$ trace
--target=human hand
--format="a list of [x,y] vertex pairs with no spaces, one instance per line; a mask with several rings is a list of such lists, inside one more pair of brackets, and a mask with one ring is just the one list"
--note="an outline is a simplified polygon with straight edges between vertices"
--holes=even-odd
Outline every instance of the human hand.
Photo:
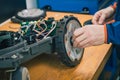
[[73,34],[73,45],[74,47],[83,48],[90,46],[92,46],[99,45],[104,43],[104,36],[105,38],[104,33],[104,25],[87,25],[81,28],[76,29]]
[[104,24],[106,22],[106,18],[107,19],[113,16],[113,15],[115,11],[112,7],[108,7],[106,8],[101,10],[95,13],[94,17],[93,15],[92,23],[95,24]]

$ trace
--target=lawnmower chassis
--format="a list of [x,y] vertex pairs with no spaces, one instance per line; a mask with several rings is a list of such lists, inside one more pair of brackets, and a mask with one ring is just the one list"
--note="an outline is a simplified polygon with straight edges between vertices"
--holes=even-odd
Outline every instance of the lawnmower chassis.
[[[39,39],[41,40],[33,41],[37,39],[31,39],[31,37],[34,38],[33,29],[33,27],[28,30],[29,31],[25,33],[23,37],[23,34],[22,37],[23,39],[18,43],[12,46],[1,49],[0,50],[0,70],[5,72],[2,73],[9,73],[8,75],[10,80],[30,80],[30,77],[27,68],[23,67],[21,67],[21,63],[22,64],[40,55],[45,53],[47,54],[51,54],[57,52],[58,57],[66,66],[73,67],[79,64],[83,54],[84,50],[85,49],[81,49],[79,50],[73,47],[72,39],[73,31],[77,28],[81,27],[81,25],[77,19],[73,16],[65,16],[65,17],[58,21],[56,21],[52,18],[46,21],[47,27],[48,25],[47,35],[45,31],[44,35],[45,34],[41,39],[41,35],[40,34]],[[4,40],[4,36],[3,34],[0,38]],[[0,80],[6,80],[9,78],[5,79],[4,79],[0,77]],[[35,29],[39,31],[38,27],[37,29],[36,27]],[[70,51],[69,52],[69,47],[72,50]],[[42,25],[39,26],[46,26],[42,24]],[[52,25],[53,27],[51,28],[52,27],[48,27]],[[21,28],[24,30],[27,30],[23,28]],[[57,27],[54,28],[54,26],[55,26]],[[17,77],[19,76],[20,78]],[[32,34],[31,32],[32,30]],[[9,35],[8,37],[10,37]],[[31,25],[30,26],[31,28]],[[69,26],[71,27],[68,27]],[[69,34],[71,35],[68,35]],[[31,40],[28,40],[29,39]]]

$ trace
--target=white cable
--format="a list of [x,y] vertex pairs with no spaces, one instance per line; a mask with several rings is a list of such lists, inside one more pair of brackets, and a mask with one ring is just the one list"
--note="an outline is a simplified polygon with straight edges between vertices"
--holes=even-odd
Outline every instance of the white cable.
[[55,28],[56,28],[57,24],[54,20],[52,23],[52,28],[51,26],[52,29],[48,32],[49,33],[44,36],[45,39]]
[[42,33],[46,31],[48,27],[44,21],[39,22],[42,24],[44,24],[45,28],[45,29],[41,31],[41,32],[34,29],[34,31],[38,33],[37,36],[41,35]]

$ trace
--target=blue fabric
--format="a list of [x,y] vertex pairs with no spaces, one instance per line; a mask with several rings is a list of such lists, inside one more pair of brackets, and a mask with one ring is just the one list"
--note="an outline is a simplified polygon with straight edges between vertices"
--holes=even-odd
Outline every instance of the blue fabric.
[[[117,7],[115,17],[115,22],[110,24],[108,24],[106,25],[107,29],[108,36],[107,39],[108,37],[107,43],[112,43],[113,44],[112,48],[113,46],[112,50],[112,53],[108,61],[105,66],[103,71],[108,71],[112,72],[110,79],[110,80],[114,80],[114,77],[117,70],[117,64],[118,66],[117,62],[117,58],[120,59],[120,0],[118,0],[117,3]],[[99,80],[103,80],[103,79],[100,75]]]
[[117,7],[115,17],[115,22],[111,24],[107,24],[106,26],[107,26],[108,37],[108,41],[106,42],[111,43],[115,45],[116,53],[119,59],[120,59],[120,0],[118,0],[117,3]]
[[120,21],[120,0],[117,0],[117,6],[116,10],[115,19],[116,21]]
[[120,21],[117,21],[111,24],[107,24],[107,28],[108,36],[108,41],[106,42],[111,43],[112,43],[116,45],[120,45]]

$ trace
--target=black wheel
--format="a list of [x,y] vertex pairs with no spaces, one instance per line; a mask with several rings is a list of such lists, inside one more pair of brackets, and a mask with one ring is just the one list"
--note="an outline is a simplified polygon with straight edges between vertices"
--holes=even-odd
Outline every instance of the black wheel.
[[33,21],[38,20],[45,17],[46,15],[46,11],[39,9],[25,9],[23,10],[18,12],[16,16],[17,19],[24,21]]
[[84,50],[83,48],[79,49],[80,48],[74,48],[73,46],[72,37],[74,30],[81,27],[81,25],[77,18],[76,18],[72,16],[65,16],[64,18],[60,20],[59,25],[59,29],[57,31],[56,45],[56,49],[58,53],[58,55],[60,59],[63,63],[64,64],[70,67],[73,67],[79,64],[81,59],[83,55]]
[[92,24],[92,19],[85,21],[83,25],[83,26]]
[[30,78],[28,70],[26,67],[22,67],[18,68],[15,72],[13,72],[12,76],[12,80],[30,80]]

